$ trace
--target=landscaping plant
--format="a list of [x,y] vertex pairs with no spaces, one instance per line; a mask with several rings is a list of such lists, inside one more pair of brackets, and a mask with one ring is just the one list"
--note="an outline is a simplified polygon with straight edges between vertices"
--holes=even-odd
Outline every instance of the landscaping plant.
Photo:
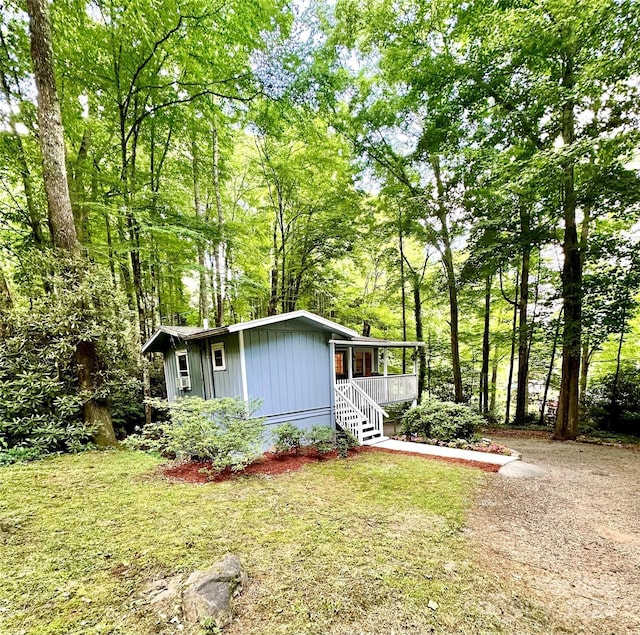
[[272,433],[274,440],[274,448],[277,453],[285,453],[293,450],[297,453],[302,445],[304,435],[304,431],[293,424],[289,422],[277,426],[273,429]]
[[[150,450],[172,455],[177,458],[210,461],[215,472],[229,468],[235,471],[243,469],[260,455],[262,446],[262,418],[252,417],[260,402],[245,402],[241,399],[229,398],[207,400],[197,397],[187,397],[171,402],[151,400],[153,407],[169,412],[170,422],[157,425],[146,438]],[[127,443],[130,447],[144,446],[145,440],[142,434],[129,439]],[[160,429],[162,433],[157,439],[153,439]]]
[[409,437],[413,436],[450,442],[459,439],[469,439],[473,437],[483,424],[483,417],[465,405],[447,402],[428,401],[420,405],[409,409],[403,417],[402,433]]
[[306,443],[320,453],[323,454],[330,452],[336,448],[334,431],[330,426],[320,425],[314,425],[304,436]]

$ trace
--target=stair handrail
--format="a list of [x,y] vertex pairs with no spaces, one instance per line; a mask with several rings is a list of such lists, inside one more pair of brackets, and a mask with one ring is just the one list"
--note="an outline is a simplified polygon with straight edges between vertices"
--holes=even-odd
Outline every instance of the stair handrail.
[[378,404],[355,382],[351,381],[348,385],[352,386],[361,397],[372,407],[385,417],[389,417],[388,413]]

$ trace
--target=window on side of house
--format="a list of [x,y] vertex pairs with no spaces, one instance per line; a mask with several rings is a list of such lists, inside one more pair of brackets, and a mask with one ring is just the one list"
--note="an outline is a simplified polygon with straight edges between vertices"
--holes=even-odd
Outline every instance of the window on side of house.
[[188,351],[176,351],[176,357],[177,369],[178,373],[177,386],[179,390],[191,390],[191,385],[188,358]]
[[222,371],[226,370],[226,358],[225,354],[224,343],[215,343],[211,345],[212,363],[214,371]]

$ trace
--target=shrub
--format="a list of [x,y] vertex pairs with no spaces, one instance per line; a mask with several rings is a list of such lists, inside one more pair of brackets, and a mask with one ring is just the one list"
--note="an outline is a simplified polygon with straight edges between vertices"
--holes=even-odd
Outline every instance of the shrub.
[[444,441],[453,441],[460,438],[465,439],[472,438],[483,423],[482,417],[465,405],[446,402],[427,401],[423,404],[409,409],[403,418],[402,433],[408,435],[412,435]]
[[293,450],[298,451],[302,444],[304,431],[291,423],[287,422],[275,427],[272,432],[275,444],[275,451],[278,453],[284,453]]
[[314,448],[318,453],[327,453],[336,448],[334,431],[330,426],[320,425],[314,425],[309,431],[305,433],[304,438],[307,444]]
[[[140,383],[135,378],[138,372],[138,353],[125,311],[126,302],[114,288],[108,275],[96,265],[88,264],[80,277],[76,264],[43,252],[32,256],[33,261],[14,279],[29,300],[29,305],[18,303],[0,314],[0,448],[34,448],[33,454],[17,450],[16,455],[36,457],[50,453],[78,451],[88,446],[95,431],[83,424],[83,404],[90,398],[114,406],[128,404],[120,419],[116,418],[115,424],[124,426],[141,392]],[[92,342],[98,354],[99,362],[93,374],[95,390],[92,394],[84,393],[79,386],[76,356],[78,342]]]
[[348,450],[359,446],[359,441],[350,431],[346,430],[339,430],[336,434],[336,443],[338,450],[339,456],[342,458],[346,458],[348,455]]
[[627,434],[640,435],[640,370],[630,363],[621,366],[617,381],[617,386],[614,391],[616,382],[615,373],[608,374],[593,382],[587,391],[586,402],[586,411],[589,418],[594,425],[601,430],[617,432]]
[[197,397],[185,397],[170,403],[152,399],[152,406],[169,411],[171,423],[160,425],[166,438],[166,452],[172,453],[178,458],[209,460],[216,471],[221,471],[225,469],[240,470],[253,461],[261,452],[263,419],[251,416],[259,406],[258,402],[246,403],[242,400],[230,398],[207,400]]
[[137,450],[149,453],[173,458],[168,446],[169,442],[169,437],[165,431],[165,426],[170,425],[166,422],[160,423],[152,423],[140,428],[136,428],[136,432],[130,435],[123,441],[123,445],[131,450]]

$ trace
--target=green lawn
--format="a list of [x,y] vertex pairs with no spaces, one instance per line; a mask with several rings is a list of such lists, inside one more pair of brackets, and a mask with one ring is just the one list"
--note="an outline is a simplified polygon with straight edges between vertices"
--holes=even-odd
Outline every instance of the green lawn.
[[[0,469],[0,633],[14,634],[173,633],[176,626],[162,622],[141,599],[141,589],[150,581],[207,566],[228,551],[240,555],[252,582],[238,604],[239,618],[227,632],[233,635],[321,634],[478,633],[513,632],[502,616],[486,608],[484,600],[497,581],[477,572],[460,530],[465,512],[486,475],[479,471],[413,457],[374,453],[308,466],[299,472],[271,478],[247,477],[219,484],[193,485],[166,481],[158,472],[159,460],[134,452],[93,452]],[[518,633],[551,633],[543,613],[529,606],[520,617]],[[437,611],[426,607],[429,599],[438,603]]]

